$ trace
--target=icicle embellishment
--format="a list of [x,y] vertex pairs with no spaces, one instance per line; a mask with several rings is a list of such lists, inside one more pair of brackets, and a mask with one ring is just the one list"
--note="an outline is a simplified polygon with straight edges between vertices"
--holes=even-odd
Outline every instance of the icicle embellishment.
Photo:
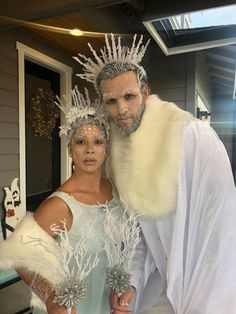
[[106,282],[111,289],[115,291],[119,295],[124,292],[127,291],[131,290],[130,279],[130,274],[125,271],[123,267],[115,265],[114,267],[109,267],[106,272]]
[[41,247],[52,256],[53,263],[50,263],[51,259],[45,259],[43,254],[35,255],[32,259],[33,263],[40,268],[47,270],[52,286],[55,291],[55,296],[53,302],[66,307],[69,314],[72,306],[78,304],[80,300],[85,298],[88,284],[87,278],[90,273],[97,265],[99,261],[98,254],[99,252],[94,256],[88,253],[89,247],[89,238],[90,228],[88,231],[83,237],[79,239],[76,246],[72,247],[69,241],[65,220],[62,221],[63,226],[62,230],[58,225],[54,224],[50,227],[56,238],[51,244],[39,238],[29,237],[30,240],[23,244],[32,243]]
[[76,74],[81,78],[93,83],[96,90],[98,91],[97,78],[99,74],[106,65],[111,63],[130,64],[134,65],[138,69],[140,78],[146,75],[144,68],[140,64],[140,63],[145,53],[150,40],[147,41],[146,44],[142,44],[143,40],[142,34],[136,44],[137,35],[134,35],[132,45],[130,49],[128,46],[121,46],[121,40],[120,36],[116,42],[114,34],[110,34],[110,41],[108,35],[105,35],[105,44],[104,48],[100,50],[101,56],[99,56],[92,47],[90,43],[88,45],[93,55],[94,59],[88,58],[82,54],[78,54],[78,57],[73,58],[82,65],[84,73],[82,74]]
[[108,260],[108,267],[106,273],[106,282],[110,288],[120,294],[131,289],[130,278],[131,262],[135,252],[135,249],[139,241],[140,228],[137,221],[137,215],[134,213],[127,213],[127,207],[123,215],[121,220],[117,218],[115,214],[114,215],[115,210],[107,211],[104,222],[104,245],[106,253]]
[[88,284],[88,280],[84,280],[80,281],[80,280],[77,276],[69,278],[64,282],[55,287],[55,296],[53,302],[59,304],[59,305],[63,305],[68,309],[72,308],[73,304],[78,304],[81,299],[85,298]]

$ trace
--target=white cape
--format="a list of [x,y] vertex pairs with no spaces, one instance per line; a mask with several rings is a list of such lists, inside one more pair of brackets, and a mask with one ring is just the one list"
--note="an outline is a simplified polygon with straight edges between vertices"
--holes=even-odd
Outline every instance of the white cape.
[[[213,130],[209,127],[194,119],[185,129],[183,136],[183,151],[178,180],[177,208],[175,213],[171,213],[160,219],[141,219],[141,225],[147,248],[139,248],[134,259],[133,272],[132,276],[134,281],[139,282],[135,314],[145,313],[156,314],[236,314],[236,192],[229,160],[223,145]],[[153,306],[154,310],[144,311]],[[160,302],[163,297],[165,302]],[[141,267],[144,261],[144,269]]]
[[195,122],[186,130],[183,144],[184,156],[179,177],[179,187],[177,209],[173,231],[168,268],[168,285],[167,294],[172,302],[176,313],[195,314],[236,314],[236,208],[236,191],[233,179],[231,167],[225,148],[213,130],[203,124]]

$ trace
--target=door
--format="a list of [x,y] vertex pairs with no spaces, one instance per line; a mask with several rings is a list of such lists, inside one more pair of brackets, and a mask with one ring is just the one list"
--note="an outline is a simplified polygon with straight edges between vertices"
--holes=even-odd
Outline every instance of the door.
[[26,203],[28,211],[34,211],[42,201],[54,191],[60,184],[60,152],[59,125],[60,121],[59,116],[59,109],[54,105],[53,100],[55,95],[60,95],[60,74],[47,68],[27,60],[25,60],[25,117],[26,139]]

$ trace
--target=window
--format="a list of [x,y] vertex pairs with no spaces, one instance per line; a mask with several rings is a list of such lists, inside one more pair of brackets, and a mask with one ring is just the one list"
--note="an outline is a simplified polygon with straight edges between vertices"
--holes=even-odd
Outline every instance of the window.
[[194,12],[189,12],[185,14],[158,19],[144,21],[145,26],[165,54],[170,55],[216,47],[236,43],[236,5],[229,6]]

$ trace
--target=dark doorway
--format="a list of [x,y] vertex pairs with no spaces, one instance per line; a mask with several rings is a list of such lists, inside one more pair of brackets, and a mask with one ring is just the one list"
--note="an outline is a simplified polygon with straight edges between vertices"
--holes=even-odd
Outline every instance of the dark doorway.
[[34,211],[44,199],[52,193],[60,184],[60,149],[59,128],[60,121],[58,108],[54,105],[52,100],[55,95],[60,95],[60,74],[27,60],[25,62],[25,97],[26,101],[25,106],[26,145],[26,203],[28,211]]

